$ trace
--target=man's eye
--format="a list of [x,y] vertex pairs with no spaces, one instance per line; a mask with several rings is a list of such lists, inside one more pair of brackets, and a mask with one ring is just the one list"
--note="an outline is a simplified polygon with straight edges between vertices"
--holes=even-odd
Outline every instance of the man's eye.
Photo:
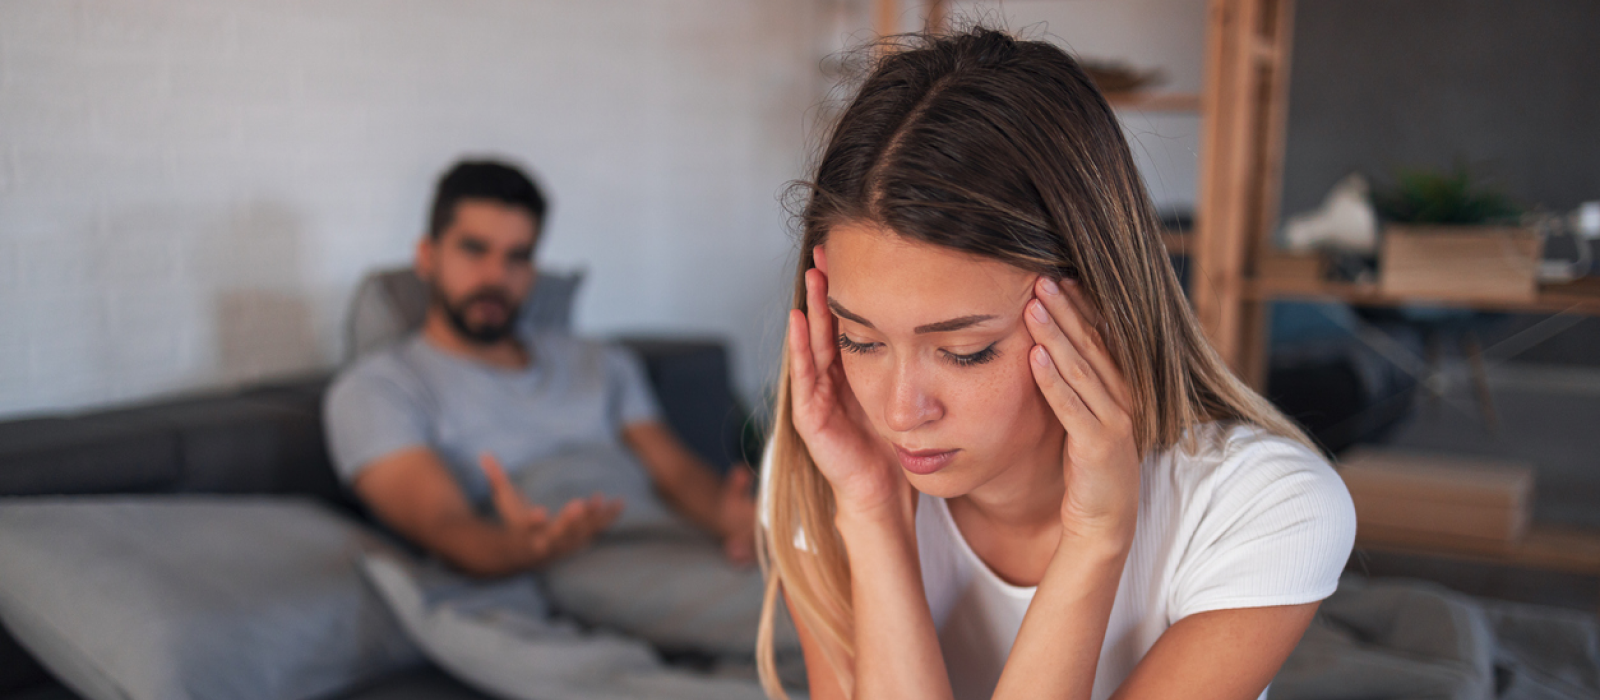
[[875,350],[881,344],[875,343],[861,343],[851,340],[846,334],[840,333],[837,337],[837,344],[840,349],[844,351],[859,354],[863,354]]
[[965,355],[947,352],[943,353],[950,361],[958,366],[969,366],[983,364],[993,360],[997,355],[996,344],[992,344],[980,351],[975,353]]

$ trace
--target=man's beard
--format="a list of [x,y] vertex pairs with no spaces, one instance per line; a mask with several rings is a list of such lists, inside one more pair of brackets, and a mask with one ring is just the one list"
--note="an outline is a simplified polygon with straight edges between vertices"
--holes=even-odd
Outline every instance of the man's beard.
[[[431,284],[430,291],[433,301],[442,308],[451,327],[466,341],[479,345],[492,345],[510,336],[514,330],[520,311],[520,304],[515,303],[502,289],[491,287],[482,288],[467,295],[458,301],[452,302],[436,284]],[[474,303],[489,301],[501,304],[505,310],[503,322],[496,324],[472,324],[467,317],[467,311]]]

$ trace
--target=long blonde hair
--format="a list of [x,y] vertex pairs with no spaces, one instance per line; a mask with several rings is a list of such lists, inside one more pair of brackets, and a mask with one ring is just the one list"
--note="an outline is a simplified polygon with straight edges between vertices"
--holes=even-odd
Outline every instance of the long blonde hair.
[[[806,310],[804,272],[814,266],[812,251],[841,222],[873,223],[911,239],[983,255],[1039,274],[1076,279],[1104,321],[1103,337],[1132,391],[1135,438],[1142,455],[1176,446],[1190,427],[1208,421],[1240,421],[1315,447],[1298,426],[1234,376],[1204,336],[1167,257],[1152,206],[1111,107],[1071,56],[1046,42],[1020,41],[995,30],[977,28],[954,35],[910,37],[904,50],[884,52],[827,138],[800,220],[802,236],[793,307]],[[773,643],[774,623],[780,592],[825,653],[827,662],[847,689],[853,685],[854,642],[850,570],[834,522],[833,490],[816,467],[791,420],[789,369],[785,358],[776,396],[764,523],[759,537],[767,586],[757,651],[762,680],[769,697],[786,697],[776,679]]]

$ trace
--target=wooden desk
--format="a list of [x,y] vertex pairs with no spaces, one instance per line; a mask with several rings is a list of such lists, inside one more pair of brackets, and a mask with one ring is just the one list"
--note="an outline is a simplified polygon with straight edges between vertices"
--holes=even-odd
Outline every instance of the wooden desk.
[[1600,577],[1600,531],[1560,526],[1534,524],[1520,540],[1513,542],[1501,542],[1399,531],[1364,526],[1358,529],[1356,548],[1400,554],[1438,556],[1484,563],[1578,574]]
[[1545,525],[1535,523],[1521,539],[1515,542],[1498,542],[1388,530],[1359,525],[1355,549],[1407,555],[1438,557],[1487,564],[1600,577],[1600,531],[1563,526]]
[[1584,277],[1568,283],[1540,285],[1537,296],[1531,301],[1496,299],[1433,299],[1421,297],[1400,297],[1383,294],[1375,283],[1363,284],[1340,283],[1271,274],[1271,270],[1264,270],[1262,274],[1249,281],[1245,297],[1258,302],[1292,298],[1313,299],[1333,299],[1364,306],[1396,306],[1406,304],[1428,304],[1498,311],[1541,313],[1574,313],[1600,316],[1600,277]]

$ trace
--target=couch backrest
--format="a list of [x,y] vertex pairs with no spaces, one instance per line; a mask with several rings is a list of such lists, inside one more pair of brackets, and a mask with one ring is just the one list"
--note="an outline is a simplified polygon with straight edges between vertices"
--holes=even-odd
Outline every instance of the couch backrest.
[[[360,282],[352,299],[346,326],[346,362],[396,342],[421,326],[427,309],[429,293],[427,286],[409,266],[371,272]],[[522,306],[518,320],[519,328],[571,332],[572,310],[583,275],[582,271],[565,272],[541,269],[535,286]]]
[[0,496],[77,495],[128,493],[254,493],[311,495],[342,506],[351,501],[337,483],[327,457],[322,430],[320,401],[328,379],[320,377],[264,385],[236,392],[169,399],[128,407],[79,414],[0,422]]

